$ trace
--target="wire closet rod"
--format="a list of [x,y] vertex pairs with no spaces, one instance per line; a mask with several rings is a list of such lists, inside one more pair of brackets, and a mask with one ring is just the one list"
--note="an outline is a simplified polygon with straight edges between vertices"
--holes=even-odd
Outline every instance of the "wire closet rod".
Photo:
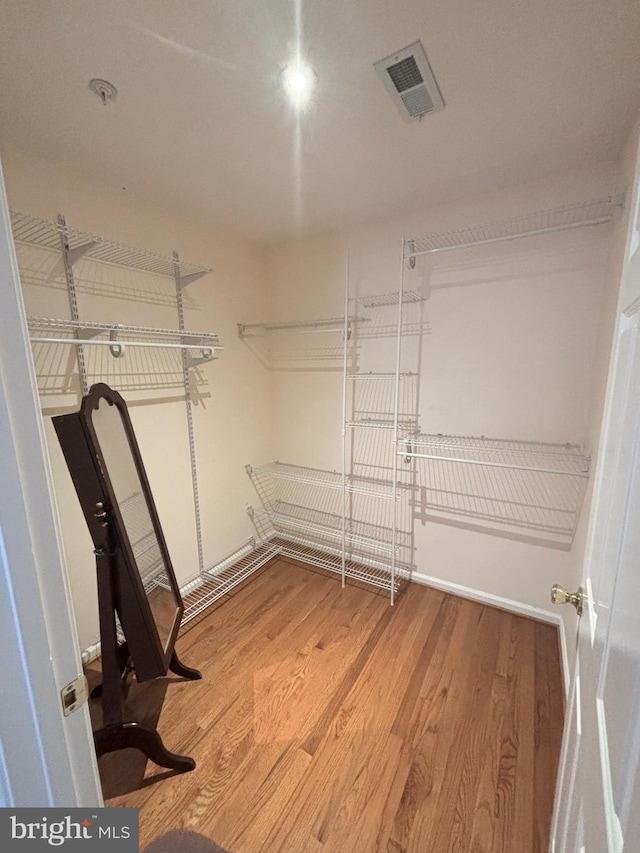
[[470,228],[430,235],[422,238],[405,240],[405,255],[407,259],[455,249],[476,247],[530,237],[571,230],[608,223],[619,217],[624,206],[625,194],[621,193],[604,198],[555,208]]
[[[145,327],[133,325],[100,323],[89,321],[28,317],[28,324],[31,343],[69,344],[77,346],[89,345],[109,346],[113,355],[117,357],[122,356],[127,346],[187,350],[199,350],[207,361],[214,358],[214,352],[224,350],[216,334],[170,329]],[[61,337],[62,332],[74,334],[74,337]],[[98,337],[107,334],[108,338]]]
[[401,456],[482,466],[589,478],[590,458],[580,453],[576,445],[566,444],[562,445],[539,442],[531,442],[475,437],[418,434],[414,436],[406,435],[399,439],[397,454]]
[[113,347],[118,345],[122,347],[141,347],[175,349],[185,350],[196,349],[208,352],[221,351],[225,348],[220,345],[210,346],[205,344],[189,343],[172,343],[148,341],[131,341],[118,338],[113,340],[98,340],[94,338],[85,339],[75,338],[63,338],[31,336],[29,340],[33,343],[49,343],[79,345],[99,345]]
[[504,463],[486,460],[473,459],[460,457],[451,457],[434,454],[429,454],[404,450],[397,450],[397,456],[430,459],[445,462],[461,463],[486,467],[503,468],[509,469],[570,476],[588,478],[589,472],[563,470],[556,468],[549,468],[538,466],[513,463]]
[[[315,320],[248,324],[238,324],[238,333],[240,337],[259,336],[273,333],[286,335],[340,333],[344,332],[344,317],[339,317]],[[370,318],[350,317],[347,320],[347,334],[349,334],[349,327],[351,323],[368,321]]]

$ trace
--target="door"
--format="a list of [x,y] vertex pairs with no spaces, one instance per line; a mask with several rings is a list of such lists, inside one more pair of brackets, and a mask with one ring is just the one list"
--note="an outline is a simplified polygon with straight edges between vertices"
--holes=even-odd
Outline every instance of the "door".
[[0,703],[0,807],[35,806],[99,806],[103,804],[87,705],[68,716],[63,715],[60,690],[82,672],[53,502],[45,444],[2,175],[0,169],[0,472],[0,648],[2,652],[2,699]]
[[638,244],[638,169],[637,165],[633,198],[629,200],[635,210],[629,226],[601,441],[584,572],[584,610],[579,622],[575,671],[566,722],[551,840],[551,853],[619,853],[640,850],[640,297],[640,255]]

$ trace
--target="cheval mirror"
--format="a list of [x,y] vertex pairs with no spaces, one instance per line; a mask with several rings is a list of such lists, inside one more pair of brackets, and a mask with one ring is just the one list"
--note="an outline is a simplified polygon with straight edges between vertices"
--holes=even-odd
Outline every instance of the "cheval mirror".
[[169,752],[155,729],[133,722],[124,722],[123,708],[127,674],[134,671],[137,681],[145,681],[166,675],[168,670],[188,679],[200,679],[201,673],[179,662],[174,646],[184,607],[126,404],[121,395],[104,383],[94,385],[83,399],[79,412],[53,417],[53,423],[93,541],[97,572],[103,682],[94,694],[102,696],[103,726],[93,734],[98,757],[107,752],[132,747],[139,749],[157,764],[180,771],[194,769],[194,759]]

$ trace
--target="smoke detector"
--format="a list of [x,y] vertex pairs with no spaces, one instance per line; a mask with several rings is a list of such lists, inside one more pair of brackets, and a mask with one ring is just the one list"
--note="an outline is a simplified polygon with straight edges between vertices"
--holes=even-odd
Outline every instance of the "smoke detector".
[[406,122],[419,120],[430,113],[444,109],[445,104],[421,42],[416,41],[403,49],[375,63],[374,68]]

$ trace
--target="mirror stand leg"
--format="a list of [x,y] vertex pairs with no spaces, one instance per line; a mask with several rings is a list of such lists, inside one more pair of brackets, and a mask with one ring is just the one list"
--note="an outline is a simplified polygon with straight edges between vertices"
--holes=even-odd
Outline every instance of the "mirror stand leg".
[[125,723],[119,726],[103,728],[93,733],[97,757],[109,752],[129,748],[138,749],[157,765],[182,772],[186,772],[195,768],[195,762],[191,757],[175,754],[166,749],[158,732],[154,729],[135,723]]
[[190,680],[198,680],[202,678],[202,675],[199,670],[187,666],[182,663],[177,656],[177,655],[174,649],[169,665],[169,669],[174,673]]
[[[125,688],[128,675],[133,669],[127,643],[125,642],[118,645],[117,650],[118,665],[120,669],[123,689]],[[91,691],[89,696],[93,699],[101,698],[103,691],[103,682],[100,682]]]

